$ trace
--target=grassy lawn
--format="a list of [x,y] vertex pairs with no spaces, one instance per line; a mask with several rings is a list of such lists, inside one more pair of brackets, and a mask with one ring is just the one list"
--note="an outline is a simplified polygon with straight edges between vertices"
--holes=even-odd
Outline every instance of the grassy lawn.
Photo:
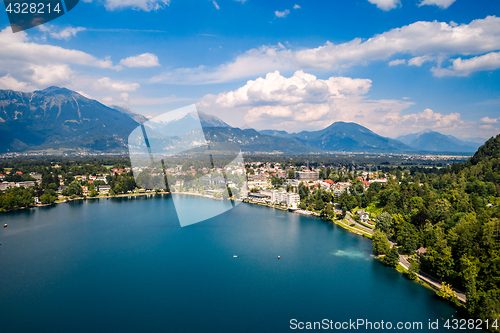
[[373,230],[375,229],[375,226],[367,223],[361,222],[363,221],[358,221],[359,224],[360,222],[360,224]]
[[363,236],[371,239],[372,237],[372,235],[363,230],[356,227],[351,227],[345,219],[340,222],[334,219],[334,223],[344,228],[345,229],[355,233],[361,233]]

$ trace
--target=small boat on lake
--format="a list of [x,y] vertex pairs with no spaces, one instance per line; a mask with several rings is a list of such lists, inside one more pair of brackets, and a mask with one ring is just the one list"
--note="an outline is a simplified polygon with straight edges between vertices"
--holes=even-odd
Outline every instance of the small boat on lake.
[[234,255],[233,258],[237,258],[237,255]]
[[9,225],[6,224],[5,223],[3,227],[5,228]]

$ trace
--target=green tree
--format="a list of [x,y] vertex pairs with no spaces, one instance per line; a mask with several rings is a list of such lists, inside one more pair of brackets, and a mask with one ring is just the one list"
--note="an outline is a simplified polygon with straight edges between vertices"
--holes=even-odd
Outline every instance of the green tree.
[[387,253],[390,249],[390,243],[384,233],[380,231],[375,231],[372,238],[372,246],[373,252],[377,255],[383,254]]
[[392,248],[386,255],[383,259],[383,262],[387,265],[396,268],[399,262],[399,253],[398,248],[394,245]]
[[393,222],[393,218],[390,213],[384,212],[383,212],[375,217],[375,224],[376,230],[379,230],[389,237],[392,235],[391,230],[391,229]]
[[40,201],[45,204],[51,204],[55,202],[56,201],[56,197],[46,193],[40,196]]

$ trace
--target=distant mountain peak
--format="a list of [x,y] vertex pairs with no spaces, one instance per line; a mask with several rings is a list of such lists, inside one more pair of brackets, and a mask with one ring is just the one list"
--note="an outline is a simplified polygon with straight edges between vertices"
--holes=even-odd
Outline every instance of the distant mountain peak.
[[198,111],[198,115],[202,126],[205,127],[223,127],[227,128],[232,127],[217,117],[213,115],[208,114],[201,111]]
[[106,151],[123,151],[126,147],[126,137],[138,124],[129,114],[108,107],[97,101],[84,97],[78,93],[65,88],[53,86],[45,89],[32,92],[21,92],[9,90],[0,90],[0,108],[2,112],[2,121],[0,125],[0,152],[7,151],[58,149]]
[[398,137],[396,139],[404,143],[417,150],[422,151],[445,152],[472,152],[476,150],[477,146],[476,144],[460,140],[453,136],[440,133],[430,129],[426,129],[419,132]]

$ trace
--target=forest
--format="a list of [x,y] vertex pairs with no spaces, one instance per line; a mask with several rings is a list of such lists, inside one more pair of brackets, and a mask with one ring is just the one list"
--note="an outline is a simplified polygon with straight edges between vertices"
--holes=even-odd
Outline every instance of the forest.
[[[361,188],[350,194],[345,192],[338,199],[343,212],[359,207],[371,212],[377,212],[376,229],[395,241],[401,254],[414,254],[416,249],[423,247],[428,251],[420,257],[421,270],[446,282],[458,289],[466,292],[467,299],[466,308],[470,315],[475,318],[494,320],[500,318],[500,135],[489,140],[466,162],[453,164],[436,172],[427,172],[423,169],[403,170],[398,169],[393,172],[386,186],[372,184],[365,192]],[[314,203],[321,201],[321,197],[315,192]]]

